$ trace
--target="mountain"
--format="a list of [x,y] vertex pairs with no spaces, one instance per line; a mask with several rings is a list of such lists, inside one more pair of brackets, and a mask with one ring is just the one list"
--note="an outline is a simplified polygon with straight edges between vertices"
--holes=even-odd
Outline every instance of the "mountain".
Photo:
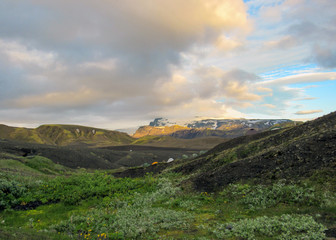
[[177,125],[172,125],[174,126],[158,126],[160,127],[152,126],[142,126],[138,128],[138,129],[133,135],[134,138],[138,138],[146,136],[159,136],[170,135],[175,132],[183,130],[189,130],[190,128],[185,127]]
[[[12,127],[0,124],[0,139],[4,139],[18,141],[24,143],[32,143],[62,146],[95,147],[126,145],[140,145],[160,147],[170,147],[203,150],[209,149],[226,140],[214,135],[210,135],[201,139],[186,138],[184,139],[179,137],[169,136],[177,130],[181,130],[178,132],[183,134],[182,130],[189,128],[177,126],[158,128],[147,126],[140,128],[136,139],[123,132],[106,130],[97,128],[72,125],[42,125],[37,128],[33,129],[28,128]],[[141,128],[145,133],[153,129],[153,135],[142,134]]]
[[0,125],[0,138],[19,141],[23,142],[44,144],[64,146],[71,145],[81,145],[98,146],[115,145],[130,144],[134,139],[127,134],[119,132],[89,127],[74,125],[58,125],[42,125],[37,128],[33,129],[25,128],[11,127],[4,125]]
[[231,130],[237,128],[251,128],[264,129],[272,126],[278,124],[292,122],[292,120],[284,119],[208,119],[188,121],[171,121],[165,118],[157,118],[153,120],[155,121],[150,122],[149,126],[156,127],[162,127],[167,126],[178,125],[194,129],[203,129],[226,130]]
[[245,135],[249,135],[272,128],[281,127],[296,124],[293,121],[285,119],[249,119],[251,120],[243,119],[210,119],[195,121],[185,121],[175,122],[162,118],[157,118],[147,126],[143,126],[138,129],[133,136],[133,137],[137,138],[150,135],[153,136],[168,135],[177,138],[189,139],[201,137],[207,137],[211,136],[214,137],[231,138]]
[[149,172],[162,172],[165,168],[165,172],[176,172],[188,176],[184,182],[185,187],[191,187],[201,192],[210,192],[215,191],[229,184],[238,182],[251,181],[258,183],[271,183],[281,179],[296,180],[314,177],[317,179],[321,176],[333,179],[336,174],[336,111],[315,120],[306,122],[302,124],[281,129],[277,127],[276,130],[260,132],[256,134],[238,137],[225,142],[218,145],[204,154],[196,158],[182,159],[177,160],[172,163],[162,165],[158,168],[152,167],[148,168],[130,169],[123,172],[116,173],[115,176],[126,176],[130,177],[135,176],[141,176]]

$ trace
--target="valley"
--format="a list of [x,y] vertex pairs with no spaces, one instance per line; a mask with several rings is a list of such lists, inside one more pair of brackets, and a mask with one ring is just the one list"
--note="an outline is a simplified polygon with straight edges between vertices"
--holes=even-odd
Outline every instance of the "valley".
[[[209,137],[196,137],[188,139],[162,135],[133,138],[125,134],[77,126],[43,126],[33,130],[19,130],[2,126],[0,145],[0,239],[193,239],[331,239],[336,236],[336,157],[336,111],[315,120],[297,124],[289,124],[233,138]],[[174,160],[168,163],[169,157]]]

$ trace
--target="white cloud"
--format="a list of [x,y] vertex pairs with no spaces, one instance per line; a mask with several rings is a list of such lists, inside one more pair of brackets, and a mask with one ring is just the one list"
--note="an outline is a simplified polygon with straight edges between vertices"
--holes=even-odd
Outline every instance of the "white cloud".
[[17,42],[13,41],[5,41],[0,38],[0,54],[4,54],[13,65],[24,67],[28,65],[36,66],[40,68],[48,68],[55,64],[57,59],[57,55],[52,52],[45,52],[34,49],[29,49],[25,46]]

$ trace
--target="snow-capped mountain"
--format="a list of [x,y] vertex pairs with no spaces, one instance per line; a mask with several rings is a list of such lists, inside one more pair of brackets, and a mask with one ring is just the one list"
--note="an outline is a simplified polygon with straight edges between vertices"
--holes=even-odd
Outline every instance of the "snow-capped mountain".
[[212,136],[230,138],[245,135],[252,134],[272,128],[277,129],[280,125],[295,124],[293,121],[286,119],[210,119],[187,121],[172,121],[165,118],[156,118],[147,126],[140,127],[133,136],[137,138],[149,135],[166,135],[181,138],[186,138],[188,139],[198,137],[208,137]]
[[187,121],[171,121],[166,118],[157,118],[153,120],[155,121],[150,122],[149,126],[156,127],[170,126],[177,125],[186,127],[194,129],[204,129],[223,130],[227,128],[236,128],[237,126],[245,128],[252,128],[263,129],[268,128],[277,124],[287,123],[293,121],[286,119],[210,119]]

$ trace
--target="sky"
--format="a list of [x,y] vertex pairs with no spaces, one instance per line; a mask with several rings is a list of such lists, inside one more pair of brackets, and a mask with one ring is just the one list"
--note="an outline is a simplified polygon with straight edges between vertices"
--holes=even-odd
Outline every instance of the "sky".
[[335,110],[336,94],[336,0],[124,0],[14,0],[0,0],[0,123],[12,126],[34,127],[51,123],[83,125],[114,129],[145,125],[158,116],[174,120],[209,118],[260,118],[313,119]]

